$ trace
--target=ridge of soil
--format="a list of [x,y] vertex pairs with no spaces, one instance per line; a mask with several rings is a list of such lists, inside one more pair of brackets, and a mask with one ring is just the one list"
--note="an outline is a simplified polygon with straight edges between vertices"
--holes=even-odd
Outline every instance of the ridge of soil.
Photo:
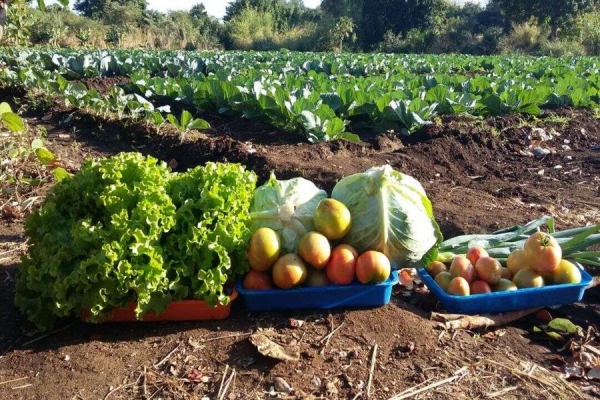
[[[468,380],[468,384],[450,383],[426,394],[424,398],[445,399],[451,396],[474,398],[515,386],[504,398],[539,398],[544,388],[517,378],[504,367],[476,366],[476,360],[488,359],[517,368],[520,362],[536,363],[550,370],[556,361],[558,345],[531,340],[529,333],[537,321],[532,316],[503,328],[503,334],[488,340],[469,332],[442,335],[429,320],[429,312],[439,307],[431,294],[406,294],[396,290],[389,305],[371,310],[348,310],[247,313],[241,300],[234,302],[231,317],[224,321],[150,324],[146,323],[91,325],[75,320],[65,320],[61,330],[28,344],[26,319],[12,305],[18,257],[0,263],[0,300],[5,306],[0,313],[0,382],[28,377],[14,384],[0,385],[1,399],[42,398],[104,398],[112,389],[119,388],[109,398],[143,398],[141,382],[148,380],[148,396],[167,382],[171,390],[165,398],[216,398],[226,364],[238,371],[228,399],[267,398],[277,376],[293,386],[295,398],[353,398],[367,389],[373,344],[379,345],[370,398],[382,400],[413,386],[444,379],[464,366],[487,376],[489,380]],[[302,138],[257,122],[226,118],[197,110],[194,116],[208,119],[213,129],[200,133],[190,133],[183,141],[175,130],[163,126],[159,135],[154,128],[54,107],[51,120],[43,121],[38,113],[27,116],[30,127],[44,126],[48,133],[48,147],[74,170],[87,158],[107,156],[122,151],[137,151],[155,156],[182,171],[209,161],[240,162],[256,172],[262,184],[273,170],[279,180],[302,175],[330,193],[339,179],[385,163],[420,180],[432,202],[434,214],[446,238],[466,233],[481,233],[527,222],[544,214],[556,216],[558,229],[600,222],[600,152],[591,148],[600,142],[600,124],[591,111],[566,109],[547,111],[536,120],[519,116],[481,119],[445,116],[412,137],[403,138],[374,134],[357,143],[341,141],[309,145]],[[248,333],[261,328],[281,344],[299,343],[302,358],[296,363],[279,363],[259,355],[247,339]],[[583,302],[550,311],[588,327],[600,320],[600,292],[597,287],[586,292]],[[0,221],[0,242],[23,242],[23,223],[21,219]],[[100,91],[122,81],[90,80],[83,82]],[[551,150],[543,157],[527,155],[531,144]],[[160,368],[152,367],[178,346],[171,360]],[[553,137],[541,143],[536,128],[542,128]],[[305,322],[300,328],[291,329],[290,318]],[[189,376],[194,370],[207,379],[196,382]],[[322,339],[339,327],[326,346]],[[59,123],[69,114],[74,114],[70,124]],[[598,269],[590,268],[592,275],[600,275]]]

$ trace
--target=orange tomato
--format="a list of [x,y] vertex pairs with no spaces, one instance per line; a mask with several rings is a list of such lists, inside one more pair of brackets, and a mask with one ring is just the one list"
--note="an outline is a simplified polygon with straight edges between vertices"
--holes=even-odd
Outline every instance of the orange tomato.
[[556,239],[550,235],[543,232],[536,232],[527,239],[524,246],[524,253],[527,266],[539,273],[552,272],[557,268],[561,260],[562,254],[562,250]]
[[391,272],[391,265],[387,256],[380,252],[371,250],[365,252],[358,257],[356,264],[356,275],[359,281],[364,284],[371,283],[380,283],[387,280]]
[[330,282],[336,285],[346,285],[351,283],[354,279],[357,257],[357,253],[354,248],[346,244],[342,244],[335,247],[331,252],[330,258],[325,268],[328,279],[329,278]]

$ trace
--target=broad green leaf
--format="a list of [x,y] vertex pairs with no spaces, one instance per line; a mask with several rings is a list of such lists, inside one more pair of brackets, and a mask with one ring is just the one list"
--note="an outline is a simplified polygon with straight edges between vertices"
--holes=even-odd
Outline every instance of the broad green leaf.
[[0,103],[0,118],[3,114],[12,112],[12,110],[9,104],[5,102],[1,102],[3,103]]
[[21,132],[25,129],[25,125],[24,121],[21,117],[16,114],[12,112],[6,112],[0,117],[0,121],[11,131],[16,133]]
[[571,334],[577,333],[580,328],[569,320],[564,318],[556,318],[548,323],[548,328],[556,332]]
[[42,148],[44,147],[44,143],[43,140],[39,139],[34,139],[31,144],[31,147],[34,151],[40,148]]
[[188,125],[192,119],[192,116],[190,112],[186,110],[183,110],[181,115],[180,122],[180,126],[184,128],[187,127],[188,127]]
[[187,129],[195,129],[199,130],[210,129],[210,124],[206,121],[202,119],[199,118],[194,120],[190,123],[187,125]]
[[50,151],[46,148],[45,147],[41,147],[34,150],[37,158],[42,164],[47,165],[51,163],[52,161],[56,160],[56,156]]
[[178,129],[182,129],[183,127],[180,126],[179,122],[176,117],[172,114],[168,114],[167,116],[167,120],[175,127]]
[[64,168],[60,167],[56,168],[52,171],[54,177],[57,182],[62,182],[63,180],[71,178],[71,176]]

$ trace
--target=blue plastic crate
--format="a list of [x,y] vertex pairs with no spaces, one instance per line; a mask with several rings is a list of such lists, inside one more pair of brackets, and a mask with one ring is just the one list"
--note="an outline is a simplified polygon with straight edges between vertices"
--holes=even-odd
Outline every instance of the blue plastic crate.
[[556,306],[581,301],[586,287],[591,283],[592,278],[580,265],[576,264],[581,271],[582,279],[579,284],[570,284],[550,285],[539,288],[528,288],[511,291],[496,292],[466,296],[451,295],[445,292],[423,268],[419,269],[418,273],[431,292],[436,296],[447,312],[472,315],[486,313],[496,313],[548,306]]
[[243,298],[247,309],[254,311],[265,310],[308,309],[330,309],[346,307],[378,307],[389,303],[393,287],[398,281],[398,271],[393,271],[385,282],[378,284],[363,284],[356,282],[349,285],[331,285],[320,287],[301,287],[285,290],[281,289],[261,290],[246,290],[242,288],[242,279],[237,279],[236,288]]

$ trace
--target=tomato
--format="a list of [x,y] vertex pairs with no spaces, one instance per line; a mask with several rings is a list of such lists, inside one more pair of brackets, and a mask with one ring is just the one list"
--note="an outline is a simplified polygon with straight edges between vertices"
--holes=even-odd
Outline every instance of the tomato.
[[273,282],[269,274],[262,271],[250,270],[244,278],[243,283],[243,288],[249,290],[264,290],[273,289]]
[[391,264],[387,256],[381,252],[370,250],[360,255],[356,262],[356,276],[359,281],[364,284],[371,283],[381,283],[387,280],[391,272]]
[[489,256],[487,252],[483,247],[479,246],[476,246],[469,249],[466,254],[466,257],[471,263],[474,267],[476,265],[478,260],[482,257],[487,257]]
[[326,266],[326,274],[331,283],[338,285],[347,285],[353,282],[358,254],[356,250],[352,246],[345,244],[337,245],[331,252],[331,256]]
[[536,232],[527,239],[524,246],[525,261],[528,267],[539,273],[550,272],[554,271],[558,266],[562,257],[562,250],[557,240],[547,233],[541,232]]

